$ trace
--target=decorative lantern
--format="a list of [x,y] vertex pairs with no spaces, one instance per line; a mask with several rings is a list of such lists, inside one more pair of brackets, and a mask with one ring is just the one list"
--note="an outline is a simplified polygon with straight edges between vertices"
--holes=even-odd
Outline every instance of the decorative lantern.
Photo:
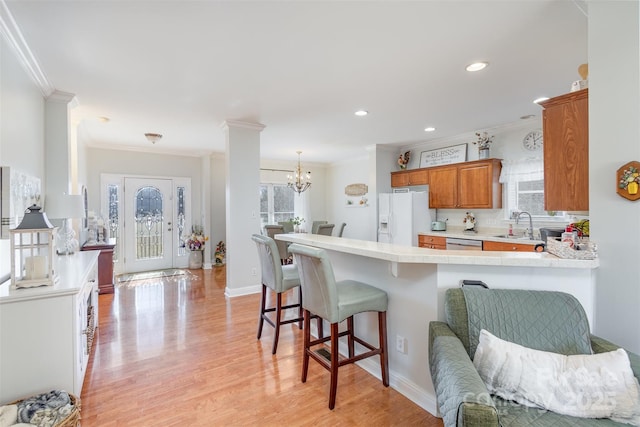
[[54,243],[56,230],[48,220],[46,214],[42,213],[40,207],[33,205],[26,210],[23,220],[15,229],[10,230],[11,236],[10,244],[11,254],[11,285],[13,289],[52,285],[57,282],[58,277],[55,273],[53,264],[54,260]]

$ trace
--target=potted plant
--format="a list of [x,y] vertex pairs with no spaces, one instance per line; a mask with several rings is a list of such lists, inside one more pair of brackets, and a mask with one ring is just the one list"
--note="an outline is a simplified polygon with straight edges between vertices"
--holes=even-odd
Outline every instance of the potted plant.
[[489,136],[488,132],[477,132],[475,133],[477,140],[472,142],[474,145],[478,145],[479,155],[479,159],[486,159],[490,157],[490,146],[493,141],[494,135]]

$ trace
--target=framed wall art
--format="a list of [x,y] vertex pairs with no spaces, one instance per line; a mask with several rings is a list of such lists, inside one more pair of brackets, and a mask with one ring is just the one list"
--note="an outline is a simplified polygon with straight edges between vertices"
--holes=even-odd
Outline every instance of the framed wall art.
[[5,239],[10,237],[9,230],[16,227],[21,222],[27,208],[34,204],[42,206],[41,182],[39,178],[27,174],[9,167],[0,167],[0,238]]

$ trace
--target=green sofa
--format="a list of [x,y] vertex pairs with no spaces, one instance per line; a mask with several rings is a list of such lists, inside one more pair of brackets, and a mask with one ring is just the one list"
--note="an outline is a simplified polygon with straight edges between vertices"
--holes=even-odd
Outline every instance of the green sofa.
[[[446,427],[457,426],[625,426],[609,419],[593,419],[577,418],[525,406],[490,395],[471,361],[478,343],[480,330],[485,329],[502,339],[535,349],[568,355],[598,353],[614,350],[621,347],[590,334],[588,321],[583,308],[573,296],[562,292],[495,289],[486,289],[475,287],[448,289],[445,298],[446,322],[434,321],[429,324],[429,364],[440,413]],[[640,356],[628,352],[635,378],[640,378]]]

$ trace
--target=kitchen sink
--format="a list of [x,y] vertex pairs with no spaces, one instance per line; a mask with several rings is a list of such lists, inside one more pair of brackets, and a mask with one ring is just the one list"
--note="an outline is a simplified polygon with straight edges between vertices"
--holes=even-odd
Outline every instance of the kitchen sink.
[[508,239],[521,240],[532,240],[527,236],[508,235],[502,234],[504,235],[498,235],[493,237],[500,238]]

